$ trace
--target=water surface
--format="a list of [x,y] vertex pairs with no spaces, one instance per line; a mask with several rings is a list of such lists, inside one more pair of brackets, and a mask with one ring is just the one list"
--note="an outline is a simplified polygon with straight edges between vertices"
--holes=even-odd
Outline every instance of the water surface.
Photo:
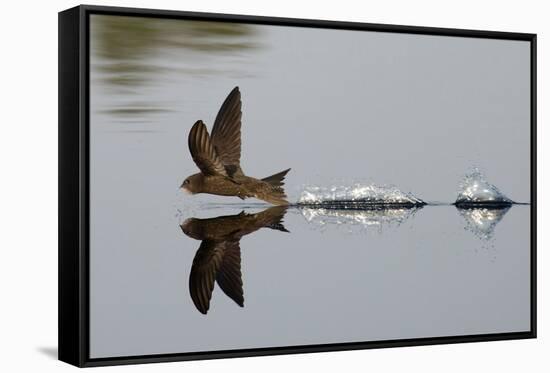
[[[454,202],[458,183],[468,168],[477,164],[511,201],[529,202],[529,46],[526,42],[209,23],[98,16],[91,19],[90,235],[90,350],[92,358],[148,354],[171,353],[525,331],[529,329],[530,206],[515,205],[508,209],[457,209],[449,203]],[[213,218],[260,213],[270,206],[253,201],[202,195],[186,196],[178,188],[185,176],[197,172],[187,149],[187,134],[193,122],[202,118],[210,129],[220,104],[234,86],[239,86],[243,96],[243,169],[252,176],[264,177],[292,166],[286,186],[290,199],[296,202],[308,186],[395,185],[405,192],[398,197],[446,203],[421,207],[366,210],[289,207],[282,223],[287,232],[267,225],[239,238],[243,302],[237,295],[227,296],[216,282],[206,315],[191,298],[189,283],[194,258],[203,240],[187,236],[180,225],[190,218]]]

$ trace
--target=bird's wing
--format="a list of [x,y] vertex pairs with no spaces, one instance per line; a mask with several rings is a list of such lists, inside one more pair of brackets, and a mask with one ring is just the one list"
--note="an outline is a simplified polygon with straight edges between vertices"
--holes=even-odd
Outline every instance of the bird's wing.
[[189,133],[188,142],[190,152],[194,161],[203,174],[212,176],[213,175],[219,175],[228,176],[224,166],[219,157],[213,145],[205,125],[200,119],[194,124]]
[[189,289],[192,300],[196,307],[201,313],[206,314],[208,310],[216,276],[223,260],[225,248],[224,242],[204,240],[197,251],[191,268],[189,280]]
[[244,306],[244,297],[241,267],[241,255],[239,243],[239,239],[232,241],[226,241],[225,246],[225,251],[222,262],[217,275],[216,280],[223,292],[237,304],[242,307]]
[[212,131],[212,142],[218,155],[230,176],[236,173],[242,172],[240,169],[241,143],[241,119],[242,115],[241,108],[241,95],[238,87],[235,87],[229,94],[223,103],[216,117]]

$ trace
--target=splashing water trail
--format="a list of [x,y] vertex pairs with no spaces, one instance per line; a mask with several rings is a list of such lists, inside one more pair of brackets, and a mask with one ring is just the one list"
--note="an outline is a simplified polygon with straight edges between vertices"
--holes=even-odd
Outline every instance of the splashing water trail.
[[393,186],[381,186],[370,184],[353,183],[349,185],[336,185],[327,187],[315,186],[305,186],[296,205],[307,221],[324,230],[329,226],[337,226],[346,227],[350,231],[357,227],[361,229],[368,228],[374,228],[380,231],[385,227],[394,227],[399,226],[406,220],[413,215],[417,209],[425,205],[425,202],[409,193],[404,192]]
[[330,226],[335,226],[346,227],[349,232],[355,231],[355,227],[361,230],[366,229],[374,229],[381,233],[384,228],[398,227],[415,214],[418,208],[381,209],[361,210],[331,209],[305,207],[300,210],[306,221],[323,230]]
[[465,175],[461,182],[460,182],[458,194],[455,204],[457,205],[464,204],[462,205],[473,204],[501,204],[508,205],[514,202],[508,198],[494,185],[488,182],[479,169],[475,168],[472,171]]
[[342,185],[326,187],[312,186],[306,186],[302,192],[297,204],[303,206],[331,208],[362,209],[402,207],[412,207],[425,205],[425,202],[409,193],[404,192],[393,186],[379,186],[372,184],[366,184],[357,183],[350,185]]

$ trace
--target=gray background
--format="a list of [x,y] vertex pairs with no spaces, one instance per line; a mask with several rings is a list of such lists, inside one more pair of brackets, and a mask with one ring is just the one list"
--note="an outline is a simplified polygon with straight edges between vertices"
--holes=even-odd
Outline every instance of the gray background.
[[[286,215],[288,234],[265,229],[242,239],[246,308],[239,309],[216,288],[209,314],[205,317],[195,310],[186,288],[191,262],[199,243],[184,236],[177,225],[187,216],[213,216],[240,212],[240,206],[217,208],[205,206],[205,202],[235,202],[239,200],[210,196],[183,196],[177,189],[184,177],[197,171],[187,151],[187,131],[198,118],[211,125],[220,104],[235,84],[243,94],[243,168],[249,175],[262,177],[292,166],[286,186],[293,200],[305,184],[330,185],[360,181],[395,185],[429,201],[453,201],[460,178],[471,166],[479,166],[502,191],[515,201],[529,201],[529,46],[527,42],[262,26],[248,26],[235,32],[210,33],[178,26],[181,22],[92,16],[91,161],[90,343],[92,357],[339,342],[528,330],[529,326],[529,207],[515,207],[504,217],[491,241],[481,240],[464,228],[465,222],[453,207],[427,207],[400,225],[352,232],[336,227],[320,230],[293,210]],[[109,43],[119,35],[123,44]]]

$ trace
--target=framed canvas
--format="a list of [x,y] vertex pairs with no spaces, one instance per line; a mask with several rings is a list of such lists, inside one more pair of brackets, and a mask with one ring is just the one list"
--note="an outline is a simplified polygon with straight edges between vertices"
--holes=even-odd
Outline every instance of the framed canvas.
[[107,365],[530,338],[536,337],[536,35],[530,34],[89,6],[80,6],[59,13],[59,360],[82,367]]

